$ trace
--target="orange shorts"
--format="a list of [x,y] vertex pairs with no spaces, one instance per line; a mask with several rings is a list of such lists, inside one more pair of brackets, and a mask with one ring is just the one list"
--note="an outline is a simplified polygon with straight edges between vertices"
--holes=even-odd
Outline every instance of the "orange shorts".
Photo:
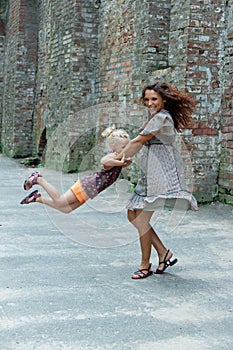
[[80,203],[82,204],[86,202],[89,198],[82,186],[80,180],[78,180],[71,188],[71,189]]

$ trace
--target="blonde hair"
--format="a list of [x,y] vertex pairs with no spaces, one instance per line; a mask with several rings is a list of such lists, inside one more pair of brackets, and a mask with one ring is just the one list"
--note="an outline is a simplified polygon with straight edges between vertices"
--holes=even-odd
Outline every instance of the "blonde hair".
[[121,129],[116,129],[115,125],[109,127],[102,132],[102,137],[105,137],[108,144],[115,143],[115,141],[116,141],[123,138],[129,139],[129,135],[125,130]]

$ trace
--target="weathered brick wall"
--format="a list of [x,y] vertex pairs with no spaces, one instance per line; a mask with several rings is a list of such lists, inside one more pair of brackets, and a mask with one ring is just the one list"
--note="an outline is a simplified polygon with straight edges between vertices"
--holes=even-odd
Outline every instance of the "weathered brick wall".
[[[92,1],[77,0],[72,2],[61,0],[38,0],[38,59],[36,81],[33,86],[35,62],[23,53],[35,50],[23,34],[28,27],[35,35],[36,31],[35,13],[28,19],[27,12],[36,9],[37,1],[27,1],[9,0],[9,17],[6,28],[6,55],[4,79],[3,132],[3,142],[6,153],[12,156],[26,155],[25,150],[36,153],[48,141],[46,154],[47,166],[68,171],[75,170],[98,137],[102,127],[114,122],[119,126],[128,126],[134,133],[142,122],[143,114],[132,107],[132,100],[140,95],[142,86],[157,79],[168,81],[193,94],[197,102],[194,123],[184,134],[193,161],[194,179],[194,186],[198,200],[203,202],[218,198],[229,201],[233,200],[232,185],[233,148],[232,113],[232,4],[233,0],[166,0],[154,1],[140,0]],[[25,75],[25,66],[30,68]],[[20,86],[27,86],[22,92]],[[91,162],[95,160],[90,153]],[[34,94],[31,89],[34,85]]]
[[[222,75],[223,65],[222,63],[225,56],[225,28],[226,22],[231,23],[230,18],[226,21],[225,17],[226,13],[225,9],[226,1],[203,1],[197,0],[183,1],[171,0],[170,16],[169,39],[168,46],[167,69],[152,69],[150,81],[156,78],[160,80],[168,81],[189,92],[194,96],[197,102],[194,122],[190,129],[184,132],[184,139],[187,144],[193,162],[194,180],[194,190],[199,201],[209,201],[218,196],[218,185],[219,167],[221,150],[221,103],[224,87],[224,83]],[[228,73],[227,82],[232,81]],[[232,48],[232,42],[228,46]],[[229,166],[229,157],[227,163]],[[232,136],[227,135],[232,139]]]
[[3,105],[2,128],[2,141],[4,150],[8,155],[13,156],[15,147],[14,126],[15,106],[15,93],[16,71],[17,42],[16,37],[18,35],[19,19],[19,3],[8,2],[8,15],[6,29],[6,35],[5,54],[4,77]]
[[12,157],[17,157],[30,155],[32,151],[32,130],[34,102],[35,75],[36,69],[37,39],[37,6],[36,1],[16,1],[10,0],[8,3],[8,16],[6,26],[6,40],[5,55],[4,78],[2,137],[3,148],[5,153]]
[[198,199],[206,201],[216,197],[218,193],[217,186],[220,151],[219,144],[221,139],[220,126],[221,113],[220,115],[222,88],[221,75],[222,59],[224,55],[225,20],[225,0],[213,1],[204,1],[190,0],[190,20],[188,34],[187,61],[186,76],[186,84],[188,91],[194,95],[197,102],[196,115],[196,121],[192,126],[191,137],[188,138],[189,143],[192,144],[191,154],[193,161],[194,170],[196,181],[196,190],[199,194]]
[[168,64],[168,56],[167,58],[170,20],[170,2],[166,0],[148,2],[147,0],[127,1],[117,0],[113,2],[107,1],[102,1],[103,6],[100,9],[99,40],[99,68],[97,80],[97,91],[100,102],[105,101],[130,101],[141,94],[142,84],[150,80],[150,74],[159,69],[167,68]]
[[[99,101],[115,101],[132,91],[132,87],[131,83],[132,79],[133,59],[134,54],[133,50],[135,39],[135,30],[134,25],[135,21],[134,17],[135,11],[135,4],[137,1],[133,2],[128,0],[126,1],[117,1],[111,2],[105,1],[105,6],[101,6],[100,13],[99,38],[99,68],[97,82],[98,86],[97,89],[100,99]],[[143,4],[146,1],[142,1]]]
[[[45,0],[46,1],[39,1],[38,8],[38,50],[37,54],[38,58],[37,63],[37,76],[35,88],[35,109],[33,127],[33,151],[36,155],[38,149],[40,155],[46,143],[46,122],[49,128],[50,122],[48,111],[48,99],[47,95],[48,93],[49,77],[50,65],[49,61],[50,49],[50,15],[51,9],[50,2]],[[43,135],[43,139],[41,142],[41,135]]]
[[5,41],[5,27],[6,7],[6,1],[1,1],[0,6],[0,146],[2,143],[1,139],[2,131],[2,115],[3,107],[2,109],[3,97],[3,88],[4,90],[3,81],[4,72],[3,74],[4,66],[4,61]]
[[[34,124],[34,133],[39,143],[43,142],[46,129],[46,138],[49,139],[54,131],[55,127],[64,120],[68,120],[67,125],[61,128],[57,135],[53,134],[54,142],[49,144],[50,149],[47,146],[47,164],[52,167],[59,168],[64,155],[64,140],[66,140],[68,149],[66,156],[67,160],[66,163],[76,163],[75,155],[81,154],[87,145],[81,143],[76,145],[76,153],[71,149],[72,139],[69,135],[74,131],[74,127],[70,121],[78,120],[80,110],[95,103],[95,81],[97,65],[98,33],[98,11],[91,0],[87,1],[80,1],[68,2],[65,0],[58,0],[54,1],[46,0],[41,0],[40,7],[38,65],[38,76],[36,94],[36,112]],[[79,125],[80,132],[85,134],[85,130],[89,128],[88,121],[83,120]],[[67,170],[76,170],[67,165]]]
[[222,83],[222,97],[221,120],[221,134],[222,138],[221,149],[221,159],[219,171],[219,177],[218,181],[219,189],[219,196],[220,200],[233,204],[233,1],[229,1],[227,4],[225,13],[226,19],[226,33],[224,43],[225,48],[224,53],[223,62],[224,62],[223,66],[221,79]]

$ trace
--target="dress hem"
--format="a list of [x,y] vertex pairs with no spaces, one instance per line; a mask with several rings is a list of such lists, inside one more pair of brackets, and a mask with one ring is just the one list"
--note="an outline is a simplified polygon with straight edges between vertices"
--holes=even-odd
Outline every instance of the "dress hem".
[[[129,201],[126,207],[127,209],[132,210],[148,210],[152,211],[156,208],[165,206],[166,207],[171,207],[168,203],[172,201],[175,202],[180,200],[182,201],[186,201],[189,203],[191,211],[192,210],[197,212],[198,208],[197,202],[194,196],[189,192],[183,191],[178,192],[180,193],[176,193],[154,196],[150,197],[142,196],[134,192],[133,196]],[[161,205],[157,205],[156,201],[157,202],[158,202],[161,201]],[[153,208],[153,204],[155,204],[155,208]]]

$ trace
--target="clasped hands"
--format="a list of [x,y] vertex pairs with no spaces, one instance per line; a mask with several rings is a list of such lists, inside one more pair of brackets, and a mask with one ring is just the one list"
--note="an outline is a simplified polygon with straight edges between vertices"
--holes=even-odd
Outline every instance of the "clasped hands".
[[122,163],[122,167],[126,167],[130,165],[132,162],[132,158],[128,157],[129,158],[126,158],[124,153],[123,152],[122,158],[120,160]]

